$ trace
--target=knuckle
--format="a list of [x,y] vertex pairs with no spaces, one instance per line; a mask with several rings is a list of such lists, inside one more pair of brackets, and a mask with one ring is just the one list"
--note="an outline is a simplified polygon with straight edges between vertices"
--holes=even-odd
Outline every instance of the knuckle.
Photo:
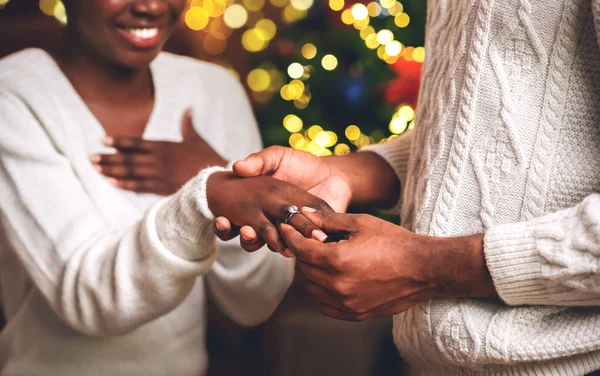
[[325,201],[317,197],[315,197],[312,202],[311,205],[311,207],[317,210],[326,211],[327,211],[330,209],[331,209],[328,203]]

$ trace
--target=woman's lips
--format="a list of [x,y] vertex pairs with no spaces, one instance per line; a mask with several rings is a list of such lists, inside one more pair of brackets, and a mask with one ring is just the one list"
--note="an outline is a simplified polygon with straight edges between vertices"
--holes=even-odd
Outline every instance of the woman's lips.
[[164,28],[160,27],[146,28],[140,28],[118,27],[117,29],[122,36],[132,45],[137,48],[149,49],[158,46],[162,38],[164,32]]

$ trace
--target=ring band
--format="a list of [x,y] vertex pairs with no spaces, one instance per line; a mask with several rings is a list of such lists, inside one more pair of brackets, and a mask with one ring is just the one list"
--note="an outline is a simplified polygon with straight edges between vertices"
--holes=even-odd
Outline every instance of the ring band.
[[288,225],[288,221],[292,218],[292,216],[296,214],[301,213],[297,206],[292,205],[287,208],[287,213],[285,217],[284,223]]

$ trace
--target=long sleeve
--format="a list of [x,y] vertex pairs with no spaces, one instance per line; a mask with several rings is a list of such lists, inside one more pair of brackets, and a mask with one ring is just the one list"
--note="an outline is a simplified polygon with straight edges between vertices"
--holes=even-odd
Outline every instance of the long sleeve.
[[[213,266],[206,277],[207,283],[211,298],[224,313],[239,324],[249,326],[257,325],[267,319],[278,306],[294,278],[294,260],[285,258],[265,247],[250,254],[240,247],[238,238],[227,242],[219,242],[219,254]],[[228,109],[223,112],[222,127],[235,128],[236,141],[235,150],[232,148],[227,155],[234,159],[241,159],[252,153],[260,151],[262,147],[260,136],[252,110],[243,89],[237,80],[228,75],[230,85],[223,85],[227,90],[222,97]]]
[[[54,311],[71,327],[85,334],[99,336],[126,333],[174,309],[190,292],[197,276],[206,273],[216,256],[215,238],[209,235],[211,224],[202,214],[201,185],[197,182],[206,178],[202,173],[175,195],[164,200],[151,209],[144,218],[125,231],[112,227],[89,197],[66,156],[61,154],[32,111],[20,100],[10,94],[0,94],[0,125],[2,129],[0,140],[0,210],[2,225],[9,241],[11,250],[15,252],[35,285],[42,293]],[[188,242],[177,242],[183,230]],[[166,244],[178,244],[178,250],[170,249]],[[194,215],[177,215],[194,211]]]
[[579,205],[526,222],[493,226],[485,233],[484,246],[486,261],[498,293],[502,300],[511,305],[525,305],[600,306],[600,194],[592,194],[583,200]]
[[[403,188],[405,187],[408,168],[408,163],[415,134],[415,129],[410,129],[398,137],[388,142],[367,147],[361,150],[375,153],[384,159],[394,170]],[[392,213],[399,213],[402,205],[402,193],[397,203],[391,208],[385,211]]]
[[[526,222],[494,226],[485,233],[484,247],[486,262],[491,274],[498,294],[507,304],[518,305],[599,306],[600,300],[600,194],[596,193],[588,196],[576,206]],[[600,36],[600,0],[592,0],[591,7],[597,37]]]

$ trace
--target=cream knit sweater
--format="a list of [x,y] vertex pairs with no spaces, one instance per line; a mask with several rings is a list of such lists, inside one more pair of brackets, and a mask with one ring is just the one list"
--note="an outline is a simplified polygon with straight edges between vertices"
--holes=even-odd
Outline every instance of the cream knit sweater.
[[426,34],[426,58],[415,129],[395,141],[370,149],[385,157],[396,169],[403,186],[401,218],[404,226],[421,234],[453,236],[485,232],[485,257],[501,302],[465,300],[430,300],[394,317],[394,338],[401,355],[410,363],[412,374],[436,375],[581,375],[600,368],[600,57],[597,32],[600,28],[600,0],[535,1],[531,0],[429,0]]
[[[293,279],[293,262],[265,249],[251,254],[242,250],[236,242],[217,244],[212,233],[212,215],[206,204],[204,181],[211,171],[206,169],[173,196],[165,199],[155,195],[134,193],[117,189],[93,168],[88,156],[93,152],[106,151],[101,144],[105,132],[52,59],[42,50],[27,50],[0,60],[0,300],[9,324],[0,334],[0,374],[42,376],[86,375],[203,375],[207,365],[205,346],[205,282],[218,306],[235,321],[248,325],[258,324],[273,312]],[[195,128],[220,154],[233,161],[261,149],[260,139],[251,109],[240,84],[221,67],[162,53],[151,65],[156,96],[154,109],[144,134],[145,139],[181,141],[181,119],[186,108],[193,107]]]

